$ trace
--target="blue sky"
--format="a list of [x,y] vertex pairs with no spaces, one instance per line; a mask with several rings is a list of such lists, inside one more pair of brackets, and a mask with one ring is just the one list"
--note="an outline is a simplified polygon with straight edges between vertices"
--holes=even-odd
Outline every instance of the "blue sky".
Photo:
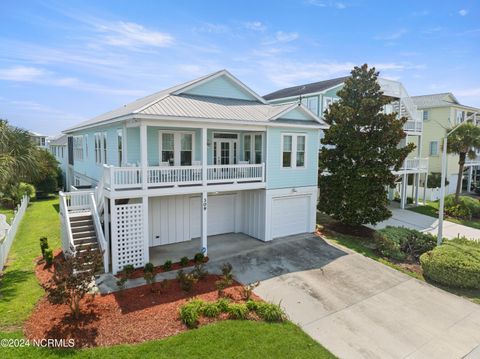
[[376,66],[382,76],[402,81],[411,95],[452,91],[463,104],[480,107],[480,71],[478,66],[480,53],[480,5],[478,1],[373,1],[351,0],[339,1],[317,0],[261,1],[80,1],[35,1],[1,0],[0,5],[0,118],[5,118],[15,125],[50,135],[55,134],[76,123],[120,106],[142,96],[223,68],[227,69],[261,95],[283,87],[346,75],[353,66],[365,63]]

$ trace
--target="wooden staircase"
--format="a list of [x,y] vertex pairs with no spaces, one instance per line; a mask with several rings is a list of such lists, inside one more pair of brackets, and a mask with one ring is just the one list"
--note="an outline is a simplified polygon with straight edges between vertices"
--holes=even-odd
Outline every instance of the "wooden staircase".
[[[100,250],[92,216],[90,212],[84,212],[86,213],[81,213],[70,216],[70,223],[71,227],[74,246],[76,256],[85,257],[91,251],[100,252]],[[93,263],[85,262],[84,264],[87,271],[93,269]]]

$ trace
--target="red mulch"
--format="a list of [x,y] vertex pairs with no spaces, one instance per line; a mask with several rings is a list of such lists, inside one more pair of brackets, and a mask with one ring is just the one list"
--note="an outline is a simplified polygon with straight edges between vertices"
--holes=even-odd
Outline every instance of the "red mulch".
[[[154,271],[158,274],[159,273],[166,272],[174,270],[182,269],[195,266],[197,263],[192,259],[190,259],[187,265],[183,266],[178,262],[172,263],[172,267],[169,271],[165,271],[162,266],[158,266],[154,267]],[[134,270],[130,276],[130,279],[141,278],[143,278],[144,274],[144,272],[143,268],[139,268]],[[115,275],[118,278],[122,278],[126,275],[122,272],[120,272]],[[207,263],[208,261],[208,257],[204,257],[203,263]]]
[[[219,298],[214,283],[220,277],[215,275],[209,275],[204,279],[200,280],[189,294],[182,291],[176,280],[170,280],[167,288],[155,293],[151,292],[150,286],[146,285],[106,295],[87,296],[81,303],[81,316],[78,320],[71,317],[68,305],[57,305],[50,303],[46,297],[40,300],[31,316],[27,321],[24,328],[25,335],[29,339],[75,339],[75,347],[107,346],[125,343],[136,343],[171,336],[187,330],[186,326],[179,319],[178,309],[190,298],[194,297],[208,301],[214,301]],[[43,285],[51,278],[53,271],[52,267],[47,269],[43,263],[36,266],[36,273],[39,281]],[[242,286],[236,282],[225,290],[226,295],[236,302],[241,302]],[[201,318],[200,325],[219,320],[226,319],[226,314],[217,319]],[[61,254],[56,253],[55,261],[62,260]],[[156,283],[156,290],[160,289],[161,283]]]

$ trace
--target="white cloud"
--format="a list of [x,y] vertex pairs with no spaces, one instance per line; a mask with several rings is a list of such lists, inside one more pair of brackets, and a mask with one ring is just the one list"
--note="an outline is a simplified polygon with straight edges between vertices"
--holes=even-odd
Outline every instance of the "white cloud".
[[343,2],[330,1],[314,0],[308,0],[305,2],[309,5],[324,8],[330,7],[331,8],[335,8],[341,10],[346,9],[348,5]]
[[299,38],[299,34],[296,32],[291,32],[277,31],[275,35],[275,38],[277,42],[279,42],[284,43],[293,41]]
[[226,33],[230,30],[228,26],[221,24],[210,23],[206,22],[208,23],[204,23],[199,27],[195,29],[196,31],[210,33],[218,33],[216,34]]
[[261,32],[266,30],[267,26],[260,21],[253,21],[251,22],[247,22],[245,23],[245,27],[250,30],[256,31],[260,31]]
[[102,37],[102,41],[108,45],[132,48],[145,46],[162,47],[166,47],[171,46],[174,42],[173,36],[167,33],[147,29],[142,25],[130,22],[117,21],[119,22],[107,23],[98,23],[96,29],[97,31],[104,34]]
[[0,80],[15,81],[23,82],[27,81],[33,81],[45,75],[47,73],[42,69],[26,66],[15,66],[10,68],[0,69]]
[[402,37],[402,36],[408,32],[408,30],[404,28],[403,28],[388,34],[379,35],[375,36],[375,39],[380,40],[396,40]]
[[465,16],[470,12],[466,9],[462,9],[458,11],[458,14],[461,16]]

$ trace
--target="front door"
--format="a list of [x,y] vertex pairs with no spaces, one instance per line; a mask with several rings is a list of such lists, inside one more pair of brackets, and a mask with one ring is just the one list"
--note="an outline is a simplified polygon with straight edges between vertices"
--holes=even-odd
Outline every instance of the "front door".
[[213,155],[215,165],[226,165],[235,164],[237,157],[238,141],[229,139],[216,139],[214,142],[214,157]]

